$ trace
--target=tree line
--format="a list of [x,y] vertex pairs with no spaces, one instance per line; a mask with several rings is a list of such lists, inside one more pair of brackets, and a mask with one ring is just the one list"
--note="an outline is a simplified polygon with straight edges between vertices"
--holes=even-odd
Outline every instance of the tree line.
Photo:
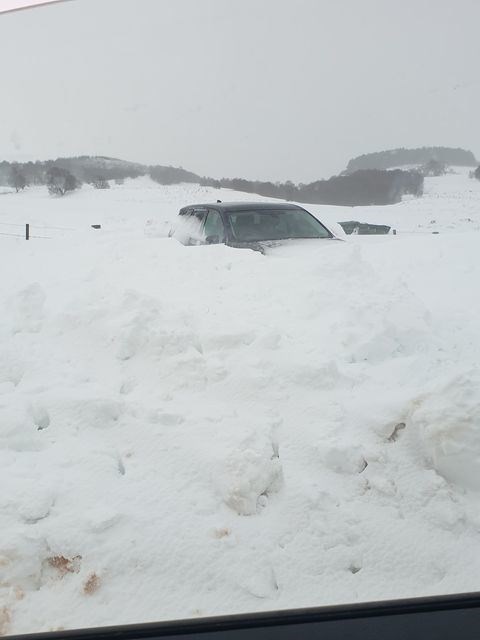
[[79,188],[84,183],[90,184],[98,189],[109,189],[111,179],[120,184],[126,178],[135,178],[146,173],[145,168],[141,165],[111,158],[101,157],[80,156],[69,158],[60,158],[53,160],[20,163],[0,162],[0,185],[9,186],[13,188],[18,192],[30,185],[36,186],[43,185],[47,187],[51,195],[62,196],[69,192]]
[[[88,183],[98,189],[108,189],[112,180],[120,183],[127,178],[135,178],[146,174],[162,186],[187,182],[218,188],[225,188],[262,196],[306,203],[354,206],[359,205],[383,205],[399,202],[404,194],[423,195],[423,172],[393,170],[360,170],[347,175],[334,176],[330,179],[297,185],[290,181],[283,182],[253,181],[237,178],[226,178],[218,179],[203,177],[179,167],[156,165],[150,166],[104,157],[81,156],[73,158],[60,158],[55,160],[20,163],[0,162],[0,184],[8,184],[19,191],[30,185],[45,185],[51,195],[62,196],[78,188],[84,183]],[[428,168],[432,171],[438,170],[436,165]]]
[[345,173],[351,173],[355,171],[366,169],[387,169],[409,165],[420,166],[426,165],[431,161],[436,161],[445,165],[458,166],[476,166],[478,163],[474,155],[471,151],[460,148],[440,147],[422,147],[420,148],[400,148],[365,154],[359,156],[349,161]]
[[289,181],[281,183],[247,181],[239,178],[215,180],[203,178],[200,184],[219,188],[226,188],[272,198],[276,198],[304,203],[350,206],[367,205],[383,205],[396,203],[401,201],[403,195],[410,194],[417,196],[421,196],[423,192],[423,177],[419,172],[395,171],[363,170],[349,175],[335,176],[329,179],[316,181],[308,184],[302,184],[296,185]]

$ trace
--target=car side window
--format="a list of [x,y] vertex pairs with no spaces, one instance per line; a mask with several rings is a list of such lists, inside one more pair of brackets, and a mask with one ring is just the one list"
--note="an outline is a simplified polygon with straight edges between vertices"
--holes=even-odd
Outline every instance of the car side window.
[[207,214],[207,209],[189,209],[187,213],[183,231],[186,233],[186,244],[193,245],[203,244],[203,227]]
[[225,240],[225,234],[223,221],[219,212],[210,208],[205,223],[203,233],[205,240],[208,244],[214,244],[223,243]]

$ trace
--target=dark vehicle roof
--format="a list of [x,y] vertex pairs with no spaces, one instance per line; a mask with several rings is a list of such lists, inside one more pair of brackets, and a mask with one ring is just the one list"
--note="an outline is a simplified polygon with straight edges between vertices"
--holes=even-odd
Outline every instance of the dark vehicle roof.
[[224,202],[220,203],[210,203],[192,204],[181,208],[181,211],[194,208],[211,208],[227,212],[251,210],[253,209],[258,210],[270,210],[293,209],[302,210],[302,207],[291,203],[279,202],[278,203],[272,202]]

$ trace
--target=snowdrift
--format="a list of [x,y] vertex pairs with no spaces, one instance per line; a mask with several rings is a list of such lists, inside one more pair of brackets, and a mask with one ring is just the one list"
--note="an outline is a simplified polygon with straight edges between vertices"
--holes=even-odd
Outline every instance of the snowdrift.
[[[475,590],[480,587],[480,461],[480,338],[478,333],[480,264],[478,254],[480,189],[460,175],[431,180],[426,198],[384,209],[385,222],[401,230],[397,236],[362,237],[269,255],[219,246],[188,247],[144,231],[167,223],[181,206],[200,199],[242,199],[242,195],[189,186],[163,188],[142,179],[102,192],[86,189],[70,197],[50,200],[42,190],[3,196],[0,220],[6,230],[28,221],[45,240],[0,236],[2,283],[0,292],[0,629],[4,634],[25,632]],[[343,220],[346,211],[312,207],[322,219]],[[379,222],[379,209],[361,208],[364,221]]]

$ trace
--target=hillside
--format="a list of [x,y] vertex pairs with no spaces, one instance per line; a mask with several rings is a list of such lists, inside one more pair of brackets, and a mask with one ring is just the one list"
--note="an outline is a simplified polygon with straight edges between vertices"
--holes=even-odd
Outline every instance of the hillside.
[[217,188],[226,188],[242,192],[273,198],[279,198],[314,204],[328,204],[345,206],[376,205],[392,204],[400,201],[404,195],[421,196],[423,188],[423,178],[418,172],[397,170],[392,172],[374,170],[358,171],[351,175],[335,176],[327,180],[319,180],[309,184],[278,183],[255,181],[238,178],[231,179],[227,178],[217,179],[203,177],[182,168],[158,165],[149,166],[111,158],[81,156],[73,158],[60,158],[53,160],[23,163],[0,162],[0,186],[8,186],[11,182],[12,172],[22,174],[27,185],[37,185],[46,184],[49,172],[54,166],[67,171],[77,178],[78,184],[100,183],[108,187],[105,181],[112,180],[120,182],[128,178],[134,178],[147,175],[156,182],[163,185],[188,183]]
[[409,166],[420,166],[425,165],[432,160],[436,160],[446,165],[463,166],[476,166],[478,163],[473,153],[469,151],[459,148],[439,147],[422,147],[410,149],[403,148],[364,154],[350,160],[347,166],[346,172],[350,173],[361,170],[373,169],[382,170],[398,167]]

